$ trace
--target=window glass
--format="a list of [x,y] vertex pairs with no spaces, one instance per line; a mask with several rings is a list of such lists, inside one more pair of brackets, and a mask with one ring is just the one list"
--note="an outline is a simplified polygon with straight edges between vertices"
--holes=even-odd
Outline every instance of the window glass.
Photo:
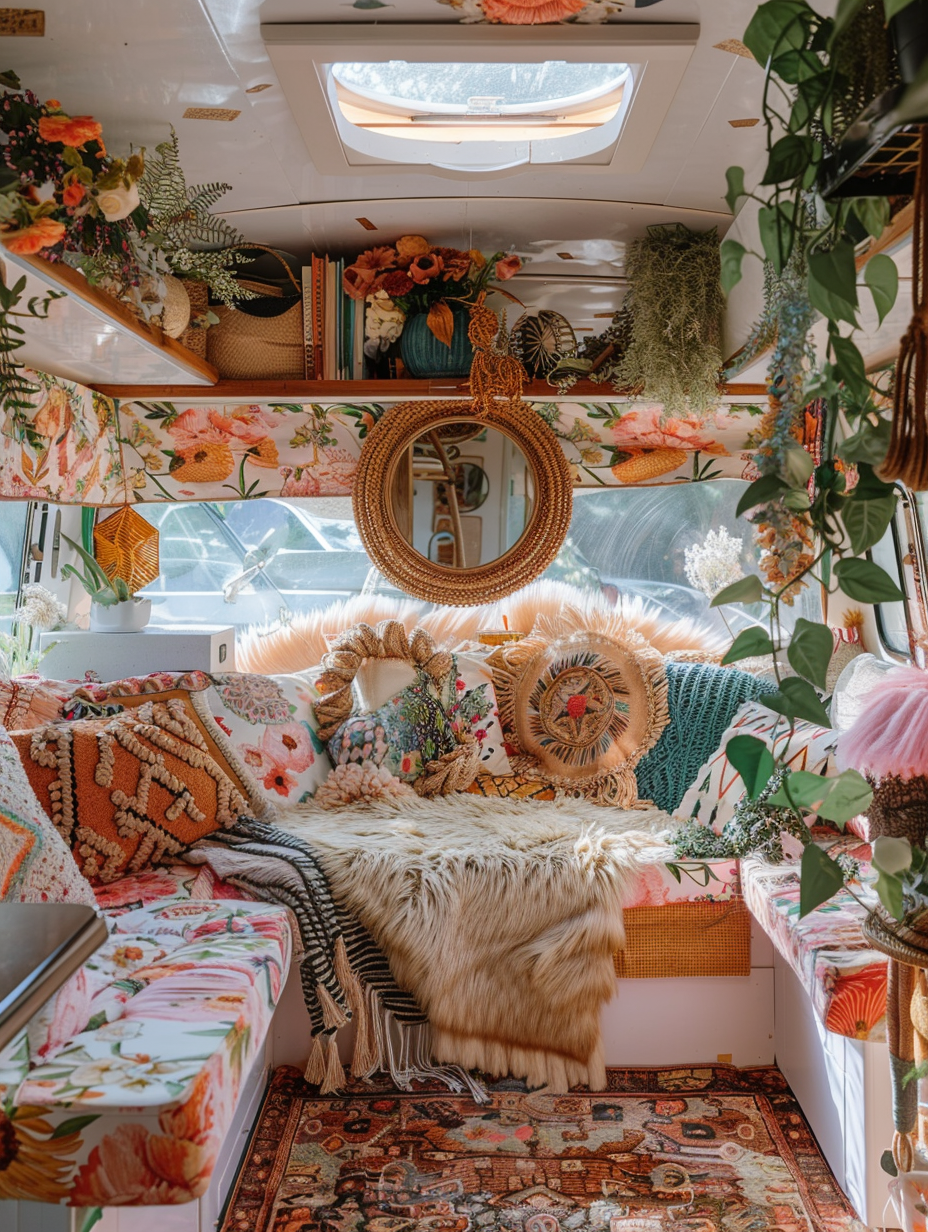
[[0,523],[0,629],[8,631],[11,625],[11,616],[16,606],[30,506],[28,502],[4,502]]
[[[760,555],[754,539],[754,526],[734,514],[738,501],[748,485],[740,480],[722,480],[647,488],[584,489],[575,491],[571,527],[563,549],[546,576],[563,578],[594,589],[603,588],[609,597],[636,596],[659,608],[668,619],[694,618],[721,633],[736,632],[765,618],[765,606],[726,605],[724,609],[711,609],[708,598],[687,574],[686,550],[705,545],[708,534],[720,532],[741,543],[733,558],[744,572],[758,572]],[[783,628],[791,630],[797,618],[822,619],[818,587],[814,582],[803,589],[792,606],[780,605]]]
[[160,531],[160,577],[142,592],[152,599],[154,623],[242,625],[275,622],[284,614],[318,608],[360,592],[372,567],[355,528],[348,497],[305,501],[268,499],[212,504],[146,506],[144,516]]
[[[356,531],[349,498],[297,500],[263,499],[221,504],[185,504],[147,505],[143,513],[160,531],[161,575],[144,593],[153,600],[154,623],[239,625],[274,623],[282,614],[312,610],[360,593],[400,593],[373,568]],[[739,543],[735,560],[743,571],[757,571],[759,558],[752,525],[734,516],[737,502],[747,485],[732,479],[707,483],[575,491],[571,529],[557,558],[545,575],[615,599],[619,594],[638,596],[672,620],[689,616],[721,632],[736,632],[764,618],[763,606],[710,609],[708,597],[686,576],[686,548],[703,545],[709,532],[724,531]],[[817,585],[806,586],[793,607],[783,607],[783,624],[790,629],[798,616],[821,620]]]
[[336,63],[331,70],[335,80],[372,100],[392,105],[410,104],[417,108],[450,114],[480,113],[509,114],[585,103],[617,89],[626,78],[626,64],[569,63],[565,61],[550,61],[538,63],[434,63],[394,60],[383,62]]

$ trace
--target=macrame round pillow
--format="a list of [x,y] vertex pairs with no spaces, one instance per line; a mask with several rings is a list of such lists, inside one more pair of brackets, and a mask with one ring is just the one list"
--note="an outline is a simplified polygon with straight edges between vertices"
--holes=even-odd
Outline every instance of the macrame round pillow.
[[[361,623],[341,634],[323,660],[324,672],[316,681],[316,688],[323,696],[314,704],[320,738],[328,743],[352,717],[354,710],[353,684],[361,666],[369,660],[393,660],[407,663],[428,679],[438,695],[453,666],[453,657],[448,650],[438,650],[432,637],[421,628],[413,629],[409,635],[401,622],[385,619],[374,627]],[[480,748],[472,736],[465,736],[455,747],[425,765],[424,773],[415,779],[413,786],[419,795],[428,796],[448,794],[466,789],[476,776],[479,767]],[[441,710],[436,699],[434,708]]]
[[621,638],[587,630],[552,639],[535,635],[499,649],[491,656],[502,724],[511,743],[519,749],[513,763],[516,770],[581,793],[598,801],[630,808],[639,802],[633,767],[656,742],[669,720],[666,677],[661,656],[639,635],[630,631]]

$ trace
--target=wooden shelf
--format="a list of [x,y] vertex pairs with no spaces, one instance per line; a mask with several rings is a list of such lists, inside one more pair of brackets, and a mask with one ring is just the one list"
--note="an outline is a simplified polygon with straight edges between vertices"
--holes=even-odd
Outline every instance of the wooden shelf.
[[[440,380],[366,380],[344,381],[291,380],[269,381],[220,379],[210,388],[186,384],[162,385],[93,384],[93,388],[108,396],[122,400],[171,401],[243,401],[377,402],[440,398],[466,399],[470,396],[467,378]],[[522,396],[528,401],[608,402],[621,395],[610,386],[586,380],[577,382],[566,394],[560,393],[542,380],[525,383]],[[766,384],[733,383],[723,386],[723,397],[756,398],[766,396]]]
[[20,256],[0,248],[0,256],[11,268],[8,277],[11,283],[17,281],[19,270],[27,276],[25,299],[44,296],[49,290],[66,292],[66,296],[51,303],[47,321],[24,316],[16,319],[25,331],[25,346],[15,354],[17,361],[39,370],[95,387],[102,379],[158,387],[183,381],[199,391],[219,380],[217,369],[176,341],[139,320],[118,301],[89,285],[83,274],[61,263],[51,263],[39,257]]

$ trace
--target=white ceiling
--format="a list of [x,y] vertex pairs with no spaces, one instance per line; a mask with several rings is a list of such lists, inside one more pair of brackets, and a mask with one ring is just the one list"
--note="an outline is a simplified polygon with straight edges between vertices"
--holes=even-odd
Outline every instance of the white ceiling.
[[[46,37],[5,40],[5,60],[40,97],[56,97],[73,113],[92,114],[103,122],[108,149],[122,154],[131,144],[153,146],[175,125],[188,181],[223,180],[232,186],[223,203],[249,237],[305,254],[315,245],[340,246],[347,254],[364,245],[367,234],[353,219],[368,215],[388,239],[391,233],[419,229],[434,239],[473,235],[477,246],[528,249],[532,243],[557,247],[570,240],[627,240],[655,221],[687,221],[696,228],[717,225],[723,232],[731,219],[723,199],[726,167],[735,161],[750,167],[762,158],[761,128],[732,128],[727,121],[757,116],[762,73],[756,62],[712,46],[742,34],[756,0],[661,0],[646,7],[626,7],[615,22],[700,21],[700,38],[670,112],[642,172],[632,175],[535,170],[498,180],[458,181],[427,174],[319,175],[312,164],[270,64],[260,33],[261,22],[307,21],[364,24],[425,21],[443,23],[451,50],[461,10],[442,0],[399,0],[379,9],[358,9],[348,0],[112,0],[46,0]],[[228,108],[241,112],[233,122],[182,119],[187,107]],[[615,272],[608,261],[598,271],[605,276]],[[570,25],[561,27],[565,41],[573,34]],[[262,84],[270,87],[249,95],[246,91]]]

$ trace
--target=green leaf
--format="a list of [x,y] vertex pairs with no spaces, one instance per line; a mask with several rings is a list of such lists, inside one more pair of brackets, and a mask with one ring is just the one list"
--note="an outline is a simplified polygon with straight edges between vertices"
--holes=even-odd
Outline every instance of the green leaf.
[[832,631],[825,625],[800,618],[797,621],[787,649],[787,656],[791,665],[800,675],[821,689],[825,688],[828,667],[834,647]]
[[728,187],[725,197],[726,202],[733,215],[737,212],[737,206],[741,197],[745,195],[744,172],[743,168],[739,166],[730,166],[726,172],[726,179]]
[[800,0],[769,0],[757,8],[743,36],[743,41],[757,61],[764,67],[771,56],[790,47],[797,48],[804,46],[806,39],[806,24],[802,19],[812,15],[809,6]]
[[844,558],[836,562],[834,569],[834,575],[841,590],[850,598],[866,604],[901,601],[905,598],[898,586],[883,569],[871,561],[858,558]]
[[856,312],[858,304],[854,250],[850,243],[841,240],[831,251],[811,253],[808,259],[808,289],[810,301],[814,307],[830,320],[843,320],[856,326]]
[[94,1207],[92,1208],[86,1208],[83,1223],[82,1221],[80,1232],[89,1232],[103,1219],[103,1211],[101,1207]]
[[876,473],[872,465],[861,464],[858,469],[858,481],[854,489],[853,498],[870,500],[895,494],[897,490],[893,483],[888,483],[880,478]]
[[855,499],[853,494],[844,504],[841,516],[850,541],[852,551],[859,556],[882,539],[896,511],[897,503],[895,495],[891,495],[868,500],[864,499]]
[[720,281],[723,292],[727,296],[731,290],[742,278],[742,262],[747,250],[737,241],[727,239],[722,242],[720,251],[721,265],[721,274]]
[[853,200],[853,211],[868,234],[876,238],[880,236],[888,223],[889,219],[889,200],[883,197],[860,197]]
[[99,1114],[93,1114],[89,1115],[83,1115],[70,1118],[56,1126],[50,1137],[51,1140],[59,1139],[73,1133],[77,1133],[90,1124],[99,1119]]
[[818,810],[818,817],[837,823],[843,827],[844,823],[866,810],[872,801],[873,793],[865,778],[856,770],[850,769],[844,771],[832,780],[830,789]]
[[779,692],[764,696],[764,705],[792,719],[803,719],[826,728],[832,727],[828,713],[811,684],[804,680],[794,677],[788,677],[781,682]]
[[760,504],[765,504],[777,498],[788,486],[785,481],[775,474],[768,474],[752,482],[739,499],[736,509],[736,517],[740,517],[744,513]]
[[897,875],[885,873],[875,868],[877,874],[874,887],[881,902],[889,914],[895,919],[901,919],[904,913],[903,892],[903,886],[901,878]]
[[763,596],[763,588],[759,577],[752,574],[742,578],[726,587],[713,597],[709,604],[712,608],[728,603],[751,603],[759,601]]
[[774,646],[768,633],[759,626],[750,626],[737,635],[731,647],[722,659],[722,665],[727,665],[749,657],[768,655],[774,653]]
[[868,384],[866,375],[864,359],[859,350],[851,340],[836,333],[831,333],[830,342],[833,350],[839,379],[849,386],[860,391],[866,390]]
[[790,182],[802,176],[815,157],[815,144],[812,138],[792,133],[788,133],[777,141],[771,149],[766,169],[761,183],[766,186],[784,182]]
[[838,455],[847,462],[867,463],[878,466],[886,457],[891,437],[891,425],[889,420],[882,417],[873,425],[868,418],[863,417],[856,431],[841,442],[837,449]]
[[844,873],[838,864],[813,842],[805,846],[802,857],[800,875],[800,919],[814,910],[833,896],[844,884]]
[[779,807],[798,807],[812,812],[828,793],[830,780],[822,776],[806,771],[793,771],[789,776],[786,784],[781,786],[769,798],[769,803]]
[[928,120],[928,58],[921,66],[915,78],[908,87],[894,110],[893,119],[899,124]]
[[762,206],[758,212],[757,222],[759,233],[766,258],[772,265],[777,276],[782,274],[791,254],[795,238],[791,214],[782,207]]
[[882,1170],[892,1177],[898,1176],[898,1170],[895,1163],[891,1149],[887,1149],[882,1153],[880,1161],[880,1166]]
[[871,292],[881,325],[894,305],[897,296],[899,283],[898,270],[893,260],[885,254],[875,254],[864,267],[864,280]]
[[726,756],[743,780],[749,799],[756,799],[766,786],[775,770],[775,764],[772,754],[764,742],[755,737],[744,735],[733,737],[726,745]]

